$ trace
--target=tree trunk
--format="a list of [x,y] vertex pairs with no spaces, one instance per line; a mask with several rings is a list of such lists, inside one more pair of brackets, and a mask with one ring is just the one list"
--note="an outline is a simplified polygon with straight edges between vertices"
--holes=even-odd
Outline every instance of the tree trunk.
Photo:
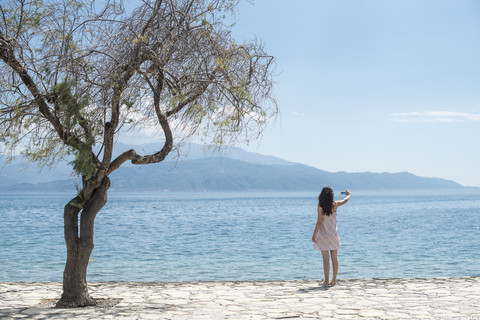
[[[89,295],[86,278],[89,260],[94,247],[93,237],[94,229],[94,220],[97,214],[107,201],[107,191],[110,185],[109,177],[105,177],[100,186],[95,190],[82,209],[79,205],[79,197],[73,199],[65,206],[64,213],[64,224],[65,238],[67,249],[67,258],[63,278],[63,293],[60,300],[56,304],[57,307],[67,307],[71,308],[91,306],[96,305],[96,301]],[[81,210],[80,225],[80,234],[79,231],[78,216]]]

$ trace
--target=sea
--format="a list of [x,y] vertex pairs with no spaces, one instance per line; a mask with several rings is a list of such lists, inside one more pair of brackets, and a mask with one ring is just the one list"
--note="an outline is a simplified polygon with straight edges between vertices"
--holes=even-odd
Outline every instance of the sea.
[[[110,192],[108,202],[97,216],[95,223],[95,246],[88,269],[87,281],[219,281],[321,279],[323,275],[321,252],[313,249],[312,236],[317,216],[318,191],[308,192],[247,192],[193,193],[137,192],[128,193]],[[338,228],[341,244],[339,255],[339,279],[480,276],[480,190],[473,188],[435,191],[352,191],[352,197],[347,204],[338,208]],[[21,281],[61,281],[66,257],[63,226],[63,206],[72,197],[72,193],[0,194],[0,282]],[[336,200],[343,199],[340,191],[336,189]]]

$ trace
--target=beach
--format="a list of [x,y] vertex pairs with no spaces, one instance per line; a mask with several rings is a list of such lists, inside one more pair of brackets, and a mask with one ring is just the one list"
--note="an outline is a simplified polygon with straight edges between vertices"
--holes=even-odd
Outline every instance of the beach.
[[392,279],[358,279],[340,280],[338,285],[333,287],[322,287],[319,280],[263,281],[167,282],[89,282],[89,289],[92,296],[100,301],[101,306],[75,309],[58,309],[53,307],[56,299],[60,298],[62,285],[58,282],[14,282],[0,283],[0,319],[205,319],[332,319],[480,319],[480,277],[469,277]]

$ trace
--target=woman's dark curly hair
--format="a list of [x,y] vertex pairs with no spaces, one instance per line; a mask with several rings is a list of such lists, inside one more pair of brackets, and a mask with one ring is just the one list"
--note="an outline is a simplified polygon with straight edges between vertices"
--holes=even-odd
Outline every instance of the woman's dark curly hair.
[[334,193],[333,192],[332,188],[328,187],[324,187],[318,197],[319,201],[319,205],[322,209],[324,214],[328,216],[332,214],[333,210]]

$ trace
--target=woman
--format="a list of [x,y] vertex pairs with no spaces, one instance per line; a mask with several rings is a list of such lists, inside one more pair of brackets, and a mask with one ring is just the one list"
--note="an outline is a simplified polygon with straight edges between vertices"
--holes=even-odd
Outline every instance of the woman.
[[[324,187],[318,197],[319,201],[317,208],[318,218],[312,238],[314,244],[314,248],[322,251],[323,264],[325,277],[323,284],[325,286],[331,286],[336,285],[338,270],[338,265],[337,252],[340,248],[340,240],[338,236],[337,222],[336,218],[337,214],[337,208],[345,203],[349,200],[351,193],[347,188],[346,193],[346,197],[340,201],[334,201],[334,195],[333,190],[329,187]],[[333,272],[332,282],[329,282],[329,271],[330,267],[329,260],[329,251],[331,256]]]

